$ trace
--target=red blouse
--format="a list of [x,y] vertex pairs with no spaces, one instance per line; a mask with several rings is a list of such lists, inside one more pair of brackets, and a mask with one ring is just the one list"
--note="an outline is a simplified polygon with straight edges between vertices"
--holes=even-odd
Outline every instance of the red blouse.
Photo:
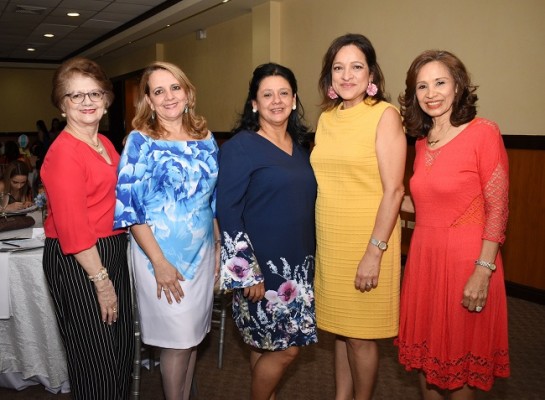
[[113,230],[113,222],[116,199],[115,194],[115,187],[117,180],[117,168],[120,158],[112,143],[104,135],[98,135],[113,163],[108,164],[101,155],[85,143],[75,138],[64,130],[56,139],[49,149],[42,166],[41,175],[47,198],[48,216],[44,225],[46,237],[51,238],[58,238],[64,254],[73,254],[85,250],[96,244],[97,239],[121,233],[125,230]]

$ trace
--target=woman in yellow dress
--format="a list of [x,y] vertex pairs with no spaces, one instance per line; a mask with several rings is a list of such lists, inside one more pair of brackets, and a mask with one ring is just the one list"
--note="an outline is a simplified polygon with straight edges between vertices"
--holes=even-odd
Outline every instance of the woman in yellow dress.
[[399,208],[404,195],[403,180],[406,152],[406,142],[398,110],[386,101],[383,76],[372,45],[364,35],[348,34],[335,39],[324,56],[319,85],[323,100],[311,161],[318,183],[318,193],[316,207],[316,227],[317,243],[315,287],[317,320],[320,329],[336,334],[335,353],[336,400],[353,399],[371,399],[378,369],[378,350],[375,339],[394,337],[398,331],[399,311],[400,241]]

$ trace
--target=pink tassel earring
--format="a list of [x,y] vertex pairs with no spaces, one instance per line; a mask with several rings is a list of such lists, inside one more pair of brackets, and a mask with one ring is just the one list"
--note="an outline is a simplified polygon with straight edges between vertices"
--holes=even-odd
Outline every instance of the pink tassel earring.
[[338,98],[339,97],[337,93],[335,91],[332,86],[330,86],[327,92],[327,96],[331,99],[334,100]]
[[378,90],[377,86],[371,81],[370,81],[366,90],[366,93],[371,97],[377,94]]

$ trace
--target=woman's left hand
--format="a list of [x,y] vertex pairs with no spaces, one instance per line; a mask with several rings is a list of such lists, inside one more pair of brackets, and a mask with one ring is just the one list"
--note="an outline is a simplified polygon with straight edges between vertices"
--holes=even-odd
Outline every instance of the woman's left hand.
[[489,281],[492,271],[482,267],[476,266],[474,271],[466,283],[463,293],[462,305],[470,311],[475,311],[480,312],[486,303],[488,293]]
[[[380,253],[376,255],[371,251],[367,250],[364,254],[358,265],[358,267],[354,283],[356,289],[362,292],[367,292],[377,287],[378,283],[380,268],[380,259],[381,261]],[[377,248],[376,251],[380,251]]]

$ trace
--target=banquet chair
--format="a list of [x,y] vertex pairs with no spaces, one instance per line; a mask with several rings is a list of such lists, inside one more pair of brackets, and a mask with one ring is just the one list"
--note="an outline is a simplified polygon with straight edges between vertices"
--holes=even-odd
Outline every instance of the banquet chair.
[[223,355],[225,343],[225,334],[227,315],[227,310],[232,302],[232,294],[216,288],[214,292],[214,297],[212,315],[212,326],[216,326],[219,327],[218,356],[217,368],[221,369],[223,365]]

